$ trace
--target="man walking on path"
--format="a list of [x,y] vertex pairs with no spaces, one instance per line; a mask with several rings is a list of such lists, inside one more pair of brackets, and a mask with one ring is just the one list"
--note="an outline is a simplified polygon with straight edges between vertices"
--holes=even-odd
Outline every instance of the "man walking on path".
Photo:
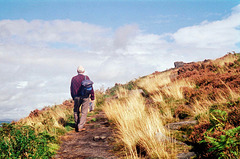
[[[75,130],[76,132],[85,130],[84,125],[85,125],[88,111],[89,104],[94,101],[94,91],[93,88],[89,96],[85,97],[81,97],[80,94],[80,90],[82,83],[83,80],[89,80],[91,79],[87,76],[86,76],[82,74],[86,71],[85,70],[82,65],[77,68],[78,75],[74,76],[71,81],[70,92],[71,90],[71,95],[74,101],[74,114],[75,126]],[[80,113],[79,109],[81,106],[81,118],[79,118],[79,113]],[[91,102],[90,100],[91,97]]]

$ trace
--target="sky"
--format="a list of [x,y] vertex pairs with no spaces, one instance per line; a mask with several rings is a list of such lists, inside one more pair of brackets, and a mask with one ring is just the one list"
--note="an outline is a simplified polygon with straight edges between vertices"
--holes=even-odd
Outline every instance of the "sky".
[[113,87],[115,83],[125,83],[156,71],[162,71],[174,67],[173,62],[178,61],[190,62],[219,58],[230,52],[239,52],[240,48],[240,0],[234,0],[111,0],[16,0],[0,0],[0,112],[0,120],[17,120],[26,116],[33,110],[61,103],[65,100],[71,99],[70,92],[70,86],[71,78],[77,74],[76,70],[79,65],[83,65],[87,74],[93,82],[96,89]]

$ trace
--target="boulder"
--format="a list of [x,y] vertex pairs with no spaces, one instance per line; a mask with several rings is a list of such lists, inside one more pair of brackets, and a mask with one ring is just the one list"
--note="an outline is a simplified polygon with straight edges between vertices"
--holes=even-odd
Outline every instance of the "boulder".
[[181,61],[176,61],[178,62],[174,62],[175,69],[176,68],[178,68],[184,66],[185,63]]

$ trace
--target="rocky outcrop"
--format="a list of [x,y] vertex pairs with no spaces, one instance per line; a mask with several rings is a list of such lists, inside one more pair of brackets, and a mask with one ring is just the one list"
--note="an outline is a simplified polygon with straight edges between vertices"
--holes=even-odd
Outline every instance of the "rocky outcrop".
[[178,68],[184,66],[185,63],[181,61],[176,61],[178,62],[174,62],[175,69],[176,68]]

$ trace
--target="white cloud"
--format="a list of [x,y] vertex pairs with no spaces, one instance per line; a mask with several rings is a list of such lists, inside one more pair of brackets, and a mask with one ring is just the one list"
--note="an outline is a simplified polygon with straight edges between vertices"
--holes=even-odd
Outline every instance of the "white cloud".
[[128,44],[133,40],[134,40],[134,39],[137,34],[139,30],[137,25],[126,25],[117,29],[114,36],[114,40],[113,45],[114,49],[125,49]]
[[62,42],[79,45],[88,42],[99,40],[100,35],[105,33],[109,29],[103,28],[98,26],[80,22],[79,21],[61,20],[46,21],[40,20],[35,20],[28,22],[24,20],[2,20],[0,23],[0,35],[3,35],[4,39],[12,40],[19,43],[28,42],[28,43],[41,42],[45,43],[48,42]]
[[99,88],[103,85],[112,87],[114,83],[125,82],[156,71],[161,71],[173,67],[173,62],[181,60],[187,61],[203,60],[206,58],[216,58],[221,56],[232,50],[239,51],[237,45],[240,41],[240,33],[239,29],[240,25],[240,6],[238,5],[233,10],[231,15],[221,20],[211,22],[205,21],[198,25],[181,28],[175,33],[171,34],[158,35],[143,32],[136,24],[122,26],[115,30],[85,23],[77,21],[65,20],[56,20],[52,21],[34,20],[29,22],[24,20],[4,20],[0,21],[0,72],[1,76],[0,83],[0,109],[3,115],[0,116],[0,120],[8,118],[13,119],[25,116],[34,109],[53,104],[60,103],[65,99],[70,98],[69,87],[72,76],[76,75],[76,69],[79,64],[85,66],[87,73],[95,84],[95,88]]
[[21,88],[19,89],[24,88],[28,85],[28,81],[19,81],[16,88]]
[[238,7],[235,7],[234,11],[231,16],[230,16],[225,19],[217,21],[211,22],[204,21],[202,24],[194,26],[187,27],[179,29],[176,33],[173,34],[173,37],[176,43],[182,46],[193,46],[197,48],[210,48],[208,49],[215,48],[213,49],[222,48],[235,48],[236,43],[239,42],[240,36],[239,28],[240,24],[240,10],[239,12],[240,5],[236,6]]

